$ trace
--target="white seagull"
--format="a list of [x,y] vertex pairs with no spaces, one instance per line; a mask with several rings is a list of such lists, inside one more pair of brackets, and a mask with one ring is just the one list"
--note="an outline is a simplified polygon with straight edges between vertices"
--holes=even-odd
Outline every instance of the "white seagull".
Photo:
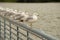
[[22,12],[18,12],[18,10],[13,10],[11,11],[14,15],[9,16],[14,19],[15,19],[20,15],[21,15]]
[[17,14],[14,16],[15,20],[20,20],[18,21],[23,22],[24,21],[25,23],[25,21],[29,15],[27,14],[29,13],[21,12],[18,14]]
[[9,16],[10,17],[12,15],[14,15],[13,11],[12,13],[13,9],[6,8],[5,16]]
[[38,20],[38,16],[40,16],[36,13],[33,13],[33,14],[29,16],[26,20],[26,22],[30,23],[31,28],[32,27],[32,23],[36,22]]
[[0,7],[0,14],[4,16],[5,12],[6,14],[6,9],[2,7]]
[[5,8],[1,7],[0,8],[0,12],[5,12],[6,11]]
[[22,17],[21,15],[20,21],[25,22],[26,20],[29,16],[30,15],[26,12],[25,11]]
[[0,7],[0,11],[1,10],[4,8]]

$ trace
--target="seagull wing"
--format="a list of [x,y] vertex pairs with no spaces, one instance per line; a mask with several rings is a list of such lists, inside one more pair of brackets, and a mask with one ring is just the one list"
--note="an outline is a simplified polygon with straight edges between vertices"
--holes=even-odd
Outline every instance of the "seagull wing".
[[32,20],[33,19],[32,15],[31,17],[28,17],[26,21]]

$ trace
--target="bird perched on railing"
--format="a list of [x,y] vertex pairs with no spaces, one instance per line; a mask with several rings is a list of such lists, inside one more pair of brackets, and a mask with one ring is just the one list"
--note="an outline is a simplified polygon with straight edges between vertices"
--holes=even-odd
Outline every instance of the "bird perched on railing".
[[[40,16],[36,13],[34,13],[31,15],[27,12],[23,12],[18,16],[16,16],[16,20],[19,20],[21,22],[25,22],[30,23],[31,28],[32,27],[32,23],[34,23],[38,20],[38,16]],[[17,15],[18,15],[18,14],[17,13]]]
[[1,7],[0,8],[0,15],[4,16],[4,15],[6,12],[5,8]]
[[31,28],[32,27],[32,23],[36,22],[38,20],[38,16],[40,16],[36,13],[34,13],[31,15],[30,16],[28,12],[19,12],[21,13],[17,13],[14,17],[14,20],[19,20],[19,22],[26,22],[30,23]]
[[1,7],[0,8],[0,12],[6,12],[5,8]]
[[19,20],[21,22],[25,21],[29,15],[27,14],[29,13],[23,12],[19,12],[14,16],[13,16],[15,20]]
[[29,16],[26,20],[26,22],[30,23],[31,28],[32,27],[32,23],[36,22],[38,20],[38,16],[40,16],[36,13],[31,14],[33,15],[29,15]]
[[38,20],[38,16],[40,16],[36,13],[33,13],[31,16],[28,12],[24,11],[25,12],[20,11],[7,8],[6,9],[7,12],[4,14],[6,15],[13,19],[14,20],[18,20],[20,22],[25,22],[30,23],[31,28],[32,27],[32,23],[36,22]]
[[13,11],[12,13],[13,9],[8,8],[4,9],[7,11],[4,13],[4,16],[8,16],[11,17],[9,16],[14,15]]
[[3,11],[5,9],[2,7],[0,7],[0,11]]
[[20,21],[21,21],[25,22],[28,17],[29,17],[29,13],[28,12],[24,12],[24,14],[25,15],[21,16]]

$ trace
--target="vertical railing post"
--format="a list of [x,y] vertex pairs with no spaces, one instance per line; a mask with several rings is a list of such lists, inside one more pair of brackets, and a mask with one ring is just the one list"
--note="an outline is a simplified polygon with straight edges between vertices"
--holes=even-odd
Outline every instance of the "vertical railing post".
[[0,40],[1,38],[1,16],[0,18]]
[[17,25],[17,40],[19,40],[19,29]]
[[9,21],[10,33],[10,40],[11,40],[11,22]]
[[4,16],[4,40],[6,40],[6,20]]
[[27,30],[27,40],[29,40],[29,32]]

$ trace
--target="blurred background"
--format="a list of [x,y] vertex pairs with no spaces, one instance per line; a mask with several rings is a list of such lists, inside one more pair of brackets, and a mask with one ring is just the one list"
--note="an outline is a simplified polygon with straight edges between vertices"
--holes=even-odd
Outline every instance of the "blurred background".
[[46,2],[60,2],[60,0],[0,0],[0,2],[23,2],[26,3],[24,2],[29,3],[36,2],[34,3]]

